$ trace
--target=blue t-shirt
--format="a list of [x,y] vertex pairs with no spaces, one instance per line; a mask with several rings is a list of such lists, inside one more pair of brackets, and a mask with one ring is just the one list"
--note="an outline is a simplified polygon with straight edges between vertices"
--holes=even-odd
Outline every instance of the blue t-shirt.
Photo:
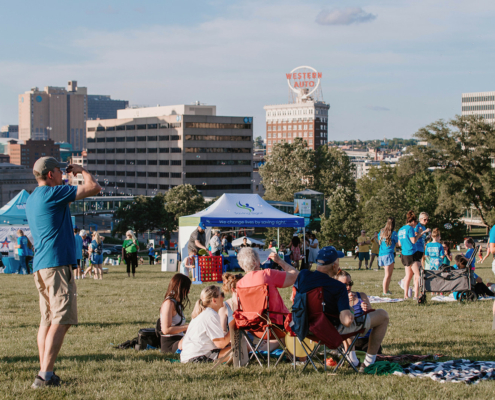
[[495,243],[495,225],[490,229],[489,236],[489,243]]
[[389,255],[390,254],[394,254],[395,250],[398,240],[398,236],[397,232],[393,231],[391,235],[391,242],[390,246],[388,246],[385,239],[381,240],[380,242],[380,237],[381,231],[378,235],[378,239],[380,243],[379,256]]
[[78,234],[75,234],[75,246],[76,252],[75,250],[76,258],[78,260],[82,259],[83,241],[82,237]]
[[402,255],[407,256],[414,254],[416,250],[415,246],[410,239],[415,237],[415,233],[413,228],[409,225],[406,225],[399,229],[398,234],[398,239],[399,239],[402,251]]
[[21,256],[27,256],[29,255],[29,251],[27,246],[28,244],[28,238],[25,236],[21,236],[17,238],[17,244],[21,246],[22,247],[18,248],[18,255]]
[[431,268],[436,270],[442,265],[444,256],[445,256],[443,247],[441,243],[435,242],[431,242],[426,245],[425,252],[425,256],[430,257],[430,259],[429,263]]
[[[465,257],[469,260],[471,256],[474,251],[475,250],[471,248],[466,251]],[[475,263],[476,259],[475,257],[470,265],[472,270],[475,270]]]
[[95,255],[102,255],[102,243],[98,244],[96,240],[93,240],[90,244],[90,246],[92,250],[92,254]]
[[[416,251],[424,252],[425,250],[425,235],[420,235],[422,236],[419,236],[416,243],[415,242],[415,247]],[[419,232],[420,228],[423,233],[426,229],[426,227],[420,223],[417,223],[416,228],[415,226],[414,230],[416,233]]]
[[151,256],[154,256],[154,249],[152,248],[150,248],[148,253],[150,257]]
[[[327,275],[321,272],[317,271],[312,272],[306,269],[299,272],[299,274],[294,285],[297,290],[301,293],[306,293],[316,288],[322,287],[324,291],[325,307],[325,312],[338,317],[341,311],[350,310],[349,299],[346,287],[343,283],[335,279],[331,278]],[[337,320],[336,323],[340,323]]]
[[35,272],[41,269],[49,268],[67,265],[76,265],[76,249],[70,210],[69,203],[75,201],[78,186],[61,185],[53,187],[45,186],[37,187],[29,197],[26,203],[26,214],[33,238],[36,251],[33,261],[33,271]]

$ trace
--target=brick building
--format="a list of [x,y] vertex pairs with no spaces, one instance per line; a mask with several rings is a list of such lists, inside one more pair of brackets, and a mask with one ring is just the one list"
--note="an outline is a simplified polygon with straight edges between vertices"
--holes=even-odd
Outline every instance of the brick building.
[[25,144],[15,143],[11,143],[9,147],[10,163],[18,165],[22,165],[28,168],[32,168],[39,157],[50,156],[60,160],[60,148],[58,144],[55,144],[53,140],[30,140],[25,141]]

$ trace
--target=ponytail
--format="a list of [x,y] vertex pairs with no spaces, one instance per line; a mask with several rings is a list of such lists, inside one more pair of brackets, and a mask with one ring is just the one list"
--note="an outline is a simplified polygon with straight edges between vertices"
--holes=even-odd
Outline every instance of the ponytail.
[[193,319],[200,315],[210,304],[213,298],[218,298],[220,294],[220,289],[216,286],[212,285],[204,288],[201,293],[200,297],[195,304],[194,308],[192,312],[191,317]]

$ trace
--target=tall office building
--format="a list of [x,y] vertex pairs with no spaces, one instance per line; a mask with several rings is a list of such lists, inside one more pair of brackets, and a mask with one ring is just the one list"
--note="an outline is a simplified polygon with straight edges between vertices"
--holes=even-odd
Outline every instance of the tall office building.
[[0,128],[0,137],[5,138],[11,138],[18,139],[18,132],[19,128],[18,125],[5,125]]
[[299,137],[306,141],[309,148],[315,149],[320,146],[328,144],[328,112],[330,105],[324,103],[320,85],[322,74],[310,67],[299,67],[286,74],[289,87],[289,104],[269,105],[263,107],[266,111],[266,146],[268,156],[272,151],[273,145],[284,142],[291,143],[295,138]]
[[251,117],[236,117],[216,116],[216,106],[196,104],[142,108],[131,108],[117,111],[117,119],[87,121],[87,157],[88,169],[95,174],[107,193],[131,195],[150,195],[168,190],[172,187],[182,184],[190,184],[202,191],[203,195],[212,197],[227,193],[252,193],[253,152],[253,130]]
[[68,88],[47,86],[41,91],[36,87],[23,94],[19,95],[19,139],[25,141],[29,139],[38,140],[44,140],[51,139],[56,142],[67,142],[72,144],[74,150],[78,151],[85,148],[85,122],[87,118],[87,88],[77,86],[77,81],[68,81]]
[[491,92],[485,92],[463,93],[462,96],[462,115],[478,115],[483,117],[487,122],[491,123],[495,123],[495,92],[493,91]]
[[87,119],[91,120],[100,119],[113,119],[117,118],[117,111],[128,107],[129,103],[127,100],[117,100],[111,99],[110,95],[87,95],[87,104],[88,108]]

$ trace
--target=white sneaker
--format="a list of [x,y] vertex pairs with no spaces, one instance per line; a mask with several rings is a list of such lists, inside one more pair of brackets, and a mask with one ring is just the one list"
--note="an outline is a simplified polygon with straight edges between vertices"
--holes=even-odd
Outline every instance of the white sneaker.
[[403,280],[401,279],[398,283],[402,290],[404,290],[403,285]]

